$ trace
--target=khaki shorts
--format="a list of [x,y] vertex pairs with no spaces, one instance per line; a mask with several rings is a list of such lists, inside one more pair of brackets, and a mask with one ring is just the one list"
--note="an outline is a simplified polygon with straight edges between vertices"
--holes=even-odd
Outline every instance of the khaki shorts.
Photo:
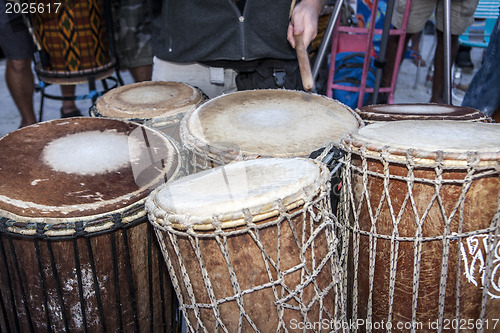
[[[436,29],[443,32],[443,1],[439,0],[413,0],[412,3],[407,28],[407,33],[416,33],[423,30],[426,22],[435,14],[436,24]],[[465,32],[468,27],[473,21],[473,16],[479,0],[451,0],[450,12],[451,30],[451,35],[459,35]],[[397,0],[392,20],[392,24],[396,27],[400,28],[402,24],[406,4],[406,0]]]
[[[237,73],[231,69],[213,68],[197,63],[176,63],[167,61],[154,57],[152,81],[165,81],[182,82],[201,89],[209,98],[213,98],[223,94],[234,92],[237,90],[235,80]],[[216,78],[219,82],[213,82]]]

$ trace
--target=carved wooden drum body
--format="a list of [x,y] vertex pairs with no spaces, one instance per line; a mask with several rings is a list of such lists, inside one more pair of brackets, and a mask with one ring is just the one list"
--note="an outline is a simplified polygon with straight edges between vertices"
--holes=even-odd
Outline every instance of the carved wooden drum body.
[[[391,322],[393,331],[404,332],[409,331],[408,326],[398,329],[396,325],[423,325],[411,327],[419,331],[435,331],[459,324],[474,322],[473,332],[489,319],[491,328],[492,320],[500,314],[499,251],[500,126],[493,124],[428,120],[385,122],[367,125],[356,133],[345,137],[341,144],[346,153],[343,194],[345,206],[340,211],[345,214],[347,241],[344,253],[348,258],[346,264],[349,317],[354,320],[360,319],[374,323]],[[370,331],[367,326],[361,325],[359,331]]]
[[383,121],[414,120],[452,120],[459,121],[482,122],[493,122],[491,118],[485,115],[478,110],[469,107],[465,107],[449,105],[425,103],[417,103],[415,104],[381,104],[364,106],[354,110],[363,120],[367,124]]
[[0,139],[0,153],[2,157],[0,172],[0,314],[0,329],[7,332],[52,331],[91,332],[172,330],[175,311],[172,286],[165,265],[146,216],[144,201],[153,188],[171,178],[176,178],[181,163],[176,146],[162,133],[135,123],[108,119],[85,118],[55,120],[27,127],[13,132]]
[[350,108],[327,97],[298,91],[282,90],[253,90],[232,93],[212,99],[186,115],[181,122],[180,134],[182,143],[188,152],[189,166],[191,172],[204,170],[236,160],[246,160],[261,157],[307,157],[312,152],[327,145],[331,142],[339,142],[343,135],[357,129],[363,123]]
[[[241,161],[188,176],[161,187],[152,192],[146,204],[150,220],[156,231],[190,332],[211,332],[218,331],[239,332],[301,332],[304,324],[324,321],[331,326],[343,318],[340,268],[337,255],[338,241],[332,230],[336,220],[329,211],[329,171],[323,164],[307,159],[264,159]],[[314,329],[323,332],[331,331],[330,326]]]

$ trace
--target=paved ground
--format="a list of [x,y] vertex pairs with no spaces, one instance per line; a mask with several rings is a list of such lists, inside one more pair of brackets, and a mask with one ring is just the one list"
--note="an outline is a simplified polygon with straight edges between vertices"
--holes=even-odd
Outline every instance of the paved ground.
[[[422,67],[419,72],[410,59],[405,59],[402,64],[399,75],[395,97],[395,103],[424,103],[429,101],[430,95],[430,83],[425,79],[429,69]],[[5,64],[5,60],[0,60],[0,74],[3,78],[0,82],[0,137],[18,128],[20,121],[20,117],[8,91],[4,80]],[[56,100],[45,99],[44,113],[43,120],[47,120],[59,118],[61,102]],[[425,60],[428,64],[432,62],[434,42],[434,36],[424,35],[421,44],[422,54]],[[482,50],[478,49],[472,49],[472,58],[475,65],[474,71],[479,68]],[[83,113],[87,114],[92,102],[88,100],[77,101],[77,106],[81,109]],[[34,98],[34,104],[36,113],[38,114],[41,94],[36,92]],[[128,72],[120,72],[126,84],[134,82]],[[88,92],[88,87],[85,85],[77,85],[77,94],[83,94]],[[466,84],[472,78],[473,72],[468,73],[463,73],[462,83]],[[57,95],[59,95],[59,86],[55,85],[48,88],[47,92]],[[452,102],[456,105],[460,105],[461,100],[460,96],[455,96]]]

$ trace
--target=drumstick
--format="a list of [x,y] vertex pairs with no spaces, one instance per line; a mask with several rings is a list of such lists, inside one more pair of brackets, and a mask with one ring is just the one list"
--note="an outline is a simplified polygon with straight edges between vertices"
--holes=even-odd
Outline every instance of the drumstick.
[[301,77],[304,90],[308,92],[312,92],[314,88],[314,82],[309,61],[308,54],[304,43],[302,34],[298,35],[294,35],[295,41],[295,47],[297,55]]

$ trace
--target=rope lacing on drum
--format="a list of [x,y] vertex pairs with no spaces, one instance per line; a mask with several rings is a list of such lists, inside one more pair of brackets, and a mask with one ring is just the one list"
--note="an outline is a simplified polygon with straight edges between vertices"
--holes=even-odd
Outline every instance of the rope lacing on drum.
[[[267,222],[254,223],[249,209],[243,210],[245,226],[237,229],[222,229],[220,217],[214,216],[212,221],[215,231],[208,233],[195,231],[193,223],[184,231],[175,229],[167,217],[156,226],[160,245],[165,256],[174,287],[176,292],[190,332],[208,332],[208,327],[204,324],[201,309],[212,309],[215,321],[215,331],[229,331],[219,310],[221,305],[233,301],[239,310],[238,319],[238,331],[242,331],[245,321],[254,331],[259,332],[257,324],[248,311],[244,296],[267,289],[272,291],[279,321],[277,331],[289,332],[285,318],[285,311],[298,312],[305,323],[317,322],[318,318],[310,318],[309,313],[313,306],[318,305],[320,309],[320,320],[342,320],[345,312],[341,285],[342,277],[337,255],[339,243],[332,231],[335,218],[328,210],[329,186],[324,186],[313,200],[297,210],[289,212],[281,199],[275,203],[280,215]],[[250,239],[261,252],[262,266],[268,281],[245,289],[241,284],[239,275],[245,272],[235,272],[230,245],[230,238],[236,235],[248,235]],[[227,267],[227,272],[233,295],[222,297],[215,295],[209,271],[206,265],[201,243],[211,239],[215,241]],[[196,297],[191,274],[186,267],[185,256],[179,243],[182,238],[184,249],[187,243],[195,255],[203,280],[203,289],[207,294],[209,303],[202,303]],[[298,263],[285,269],[282,262],[282,229],[287,225],[298,250]],[[270,248],[263,243],[262,232],[272,226],[276,227],[277,243]],[[317,276],[328,266],[333,276],[332,282],[322,286],[318,285]],[[316,256],[316,243],[321,235],[326,235],[328,249],[320,258]],[[331,297],[334,302],[334,313],[325,310],[323,305],[326,297]],[[297,285],[289,286],[287,282],[291,275],[300,272],[300,280]],[[305,288],[314,293],[307,304],[304,292]],[[194,315],[196,327],[191,319]],[[275,253],[276,258],[271,254],[270,250]]]
[[[463,238],[487,233],[491,236],[488,240],[491,247],[499,241],[493,236],[499,233],[498,210],[490,226],[478,230],[463,232],[463,225],[465,218],[465,206],[466,196],[473,182],[484,177],[499,176],[499,162],[494,165],[480,166],[480,156],[474,152],[467,153],[467,166],[448,165],[445,161],[443,152],[437,152],[435,160],[424,164],[417,156],[417,152],[411,149],[406,152],[405,162],[395,160],[388,147],[383,147],[378,156],[369,153],[367,147],[362,146],[353,151],[348,148],[343,163],[345,167],[343,174],[342,206],[345,212],[342,216],[345,220],[345,228],[347,244],[342,251],[343,266],[349,268],[347,255],[349,246],[353,247],[352,260],[353,294],[347,296],[352,297],[352,320],[357,321],[359,308],[358,288],[359,267],[360,238],[366,235],[369,248],[368,283],[369,287],[367,304],[362,304],[367,308],[366,320],[371,321],[373,317],[373,301],[377,239],[391,241],[390,275],[389,282],[389,299],[386,319],[391,322],[392,316],[397,268],[397,262],[399,255],[399,242],[413,242],[414,256],[412,311],[412,322],[417,322],[417,305],[419,288],[420,266],[423,242],[442,241],[442,259],[439,294],[439,331],[442,331],[448,272],[448,260],[452,240],[457,240],[457,252],[462,245]],[[424,222],[429,219],[433,207],[437,208],[443,222],[443,235],[423,236]],[[433,186],[434,190],[423,212],[418,211],[414,190],[416,184]],[[396,213],[390,194],[390,183],[402,181],[406,183],[407,192],[403,200],[399,199],[400,208]],[[415,237],[400,237],[399,225],[404,215],[411,212],[415,221]],[[444,203],[441,193],[443,186],[457,185],[461,187],[460,194],[456,202]],[[382,209],[386,209],[390,214],[391,234],[378,234],[377,225]],[[379,198],[375,199],[369,189],[370,179],[382,179],[383,188]],[[389,163],[406,164],[407,175],[390,174]],[[416,177],[416,169],[427,169],[434,170],[434,179]],[[460,294],[460,279],[461,273],[460,256],[457,254],[456,293]],[[488,253],[488,265],[484,274],[491,277],[493,262],[493,246]],[[443,177],[443,173],[456,170],[466,174],[460,177]],[[362,230],[360,221],[363,210],[367,216],[365,230]],[[484,318],[487,295],[487,289],[483,294],[483,305],[481,318]],[[452,232],[450,223],[458,219],[458,226],[456,232]],[[460,301],[456,296],[456,315],[458,319]],[[379,171],[372,166],[379,162],[383,170]],[[353,154],[359,158],[359,162],[353,163]],[[343,286],[347,291],[347,278]],[[420,163],[414,163],[418,159]],[[374,212],[372,205],[376,208]]]

